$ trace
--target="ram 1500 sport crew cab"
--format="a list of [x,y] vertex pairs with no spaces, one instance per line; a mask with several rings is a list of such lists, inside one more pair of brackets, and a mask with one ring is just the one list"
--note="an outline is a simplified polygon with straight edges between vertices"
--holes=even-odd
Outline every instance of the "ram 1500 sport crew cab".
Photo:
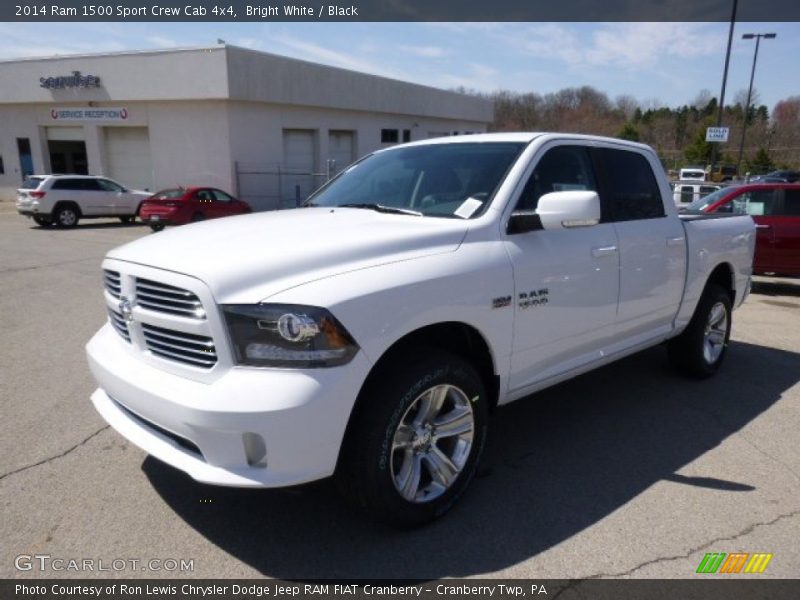
[[741,304],[749,291],[755,232],[750,216],[679,218],[657,156],[648,146],[599,137],[530,133],[473,135],[414,143],[379,151],[355,163],[309,198],[304,208],[195,224],[113,249],[102,264],[108,322],[87,345],[89,363],[100,388],[91,396],[96,409],[118,432],[154,456],[206,483],[247,487],[287,486],[334,475],[348,497],[383,519],[411,525],[433,519],[451,507],[470,482],[483,449],[490,409],[668,339],[669,357],[681,370],[701,378],[715,373],[724,358],[733,308]]

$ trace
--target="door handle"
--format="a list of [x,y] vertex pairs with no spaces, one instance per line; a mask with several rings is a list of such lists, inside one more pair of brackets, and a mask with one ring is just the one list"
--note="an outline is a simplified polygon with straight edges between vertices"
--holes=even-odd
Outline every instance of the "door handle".
[[618,252],[617,246],[606,246],[602,247],[598,247],[592,248],[592,257],[598,258],[615,254]]
[[754,226],[758,229],[770,229],[771,227],[770,225],[764,224],[757,224]]
[[685,238],[683,237],[673,237],[671,238],[667,238],[666,243],[666,245],[670,247],[675,246],[683,245]]

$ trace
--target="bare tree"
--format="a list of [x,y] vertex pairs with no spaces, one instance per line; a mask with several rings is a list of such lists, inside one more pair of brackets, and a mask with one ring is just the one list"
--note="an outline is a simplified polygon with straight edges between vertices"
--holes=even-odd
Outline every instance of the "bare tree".
[[618,111],[620,111],[626,120],[632,120],[637,108],[639,108],[639,102],[634,96],[626,94],[618,95],[615,100],[615,106]]
[[698,110],[702,110],[705,109],[713,97],[711,91],[707,89],[702,89],[695,97],[692,101],[690,105]]

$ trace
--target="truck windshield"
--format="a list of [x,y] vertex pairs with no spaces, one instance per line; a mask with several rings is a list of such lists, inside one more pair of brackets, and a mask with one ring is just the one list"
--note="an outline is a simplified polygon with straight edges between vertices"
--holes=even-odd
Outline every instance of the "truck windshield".
[[526,144],[514,142],[464,142],[403,147],[373,154],[354,164],[308,199],[305,206],[345,206],[376,209],[392,214],[415,214],[425,216],[457,218],[475,217],[485,209],[506,174]]

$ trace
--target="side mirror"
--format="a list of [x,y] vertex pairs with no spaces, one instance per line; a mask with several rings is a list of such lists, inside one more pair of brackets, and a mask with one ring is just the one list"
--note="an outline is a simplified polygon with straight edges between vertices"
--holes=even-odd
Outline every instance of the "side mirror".
[[545,230],[593,226],[600,222],[601,215],[599,195],[594,191],[560,191],[546,194],[540,197],[538,204],[537,213],[541,220],[542,226]]

